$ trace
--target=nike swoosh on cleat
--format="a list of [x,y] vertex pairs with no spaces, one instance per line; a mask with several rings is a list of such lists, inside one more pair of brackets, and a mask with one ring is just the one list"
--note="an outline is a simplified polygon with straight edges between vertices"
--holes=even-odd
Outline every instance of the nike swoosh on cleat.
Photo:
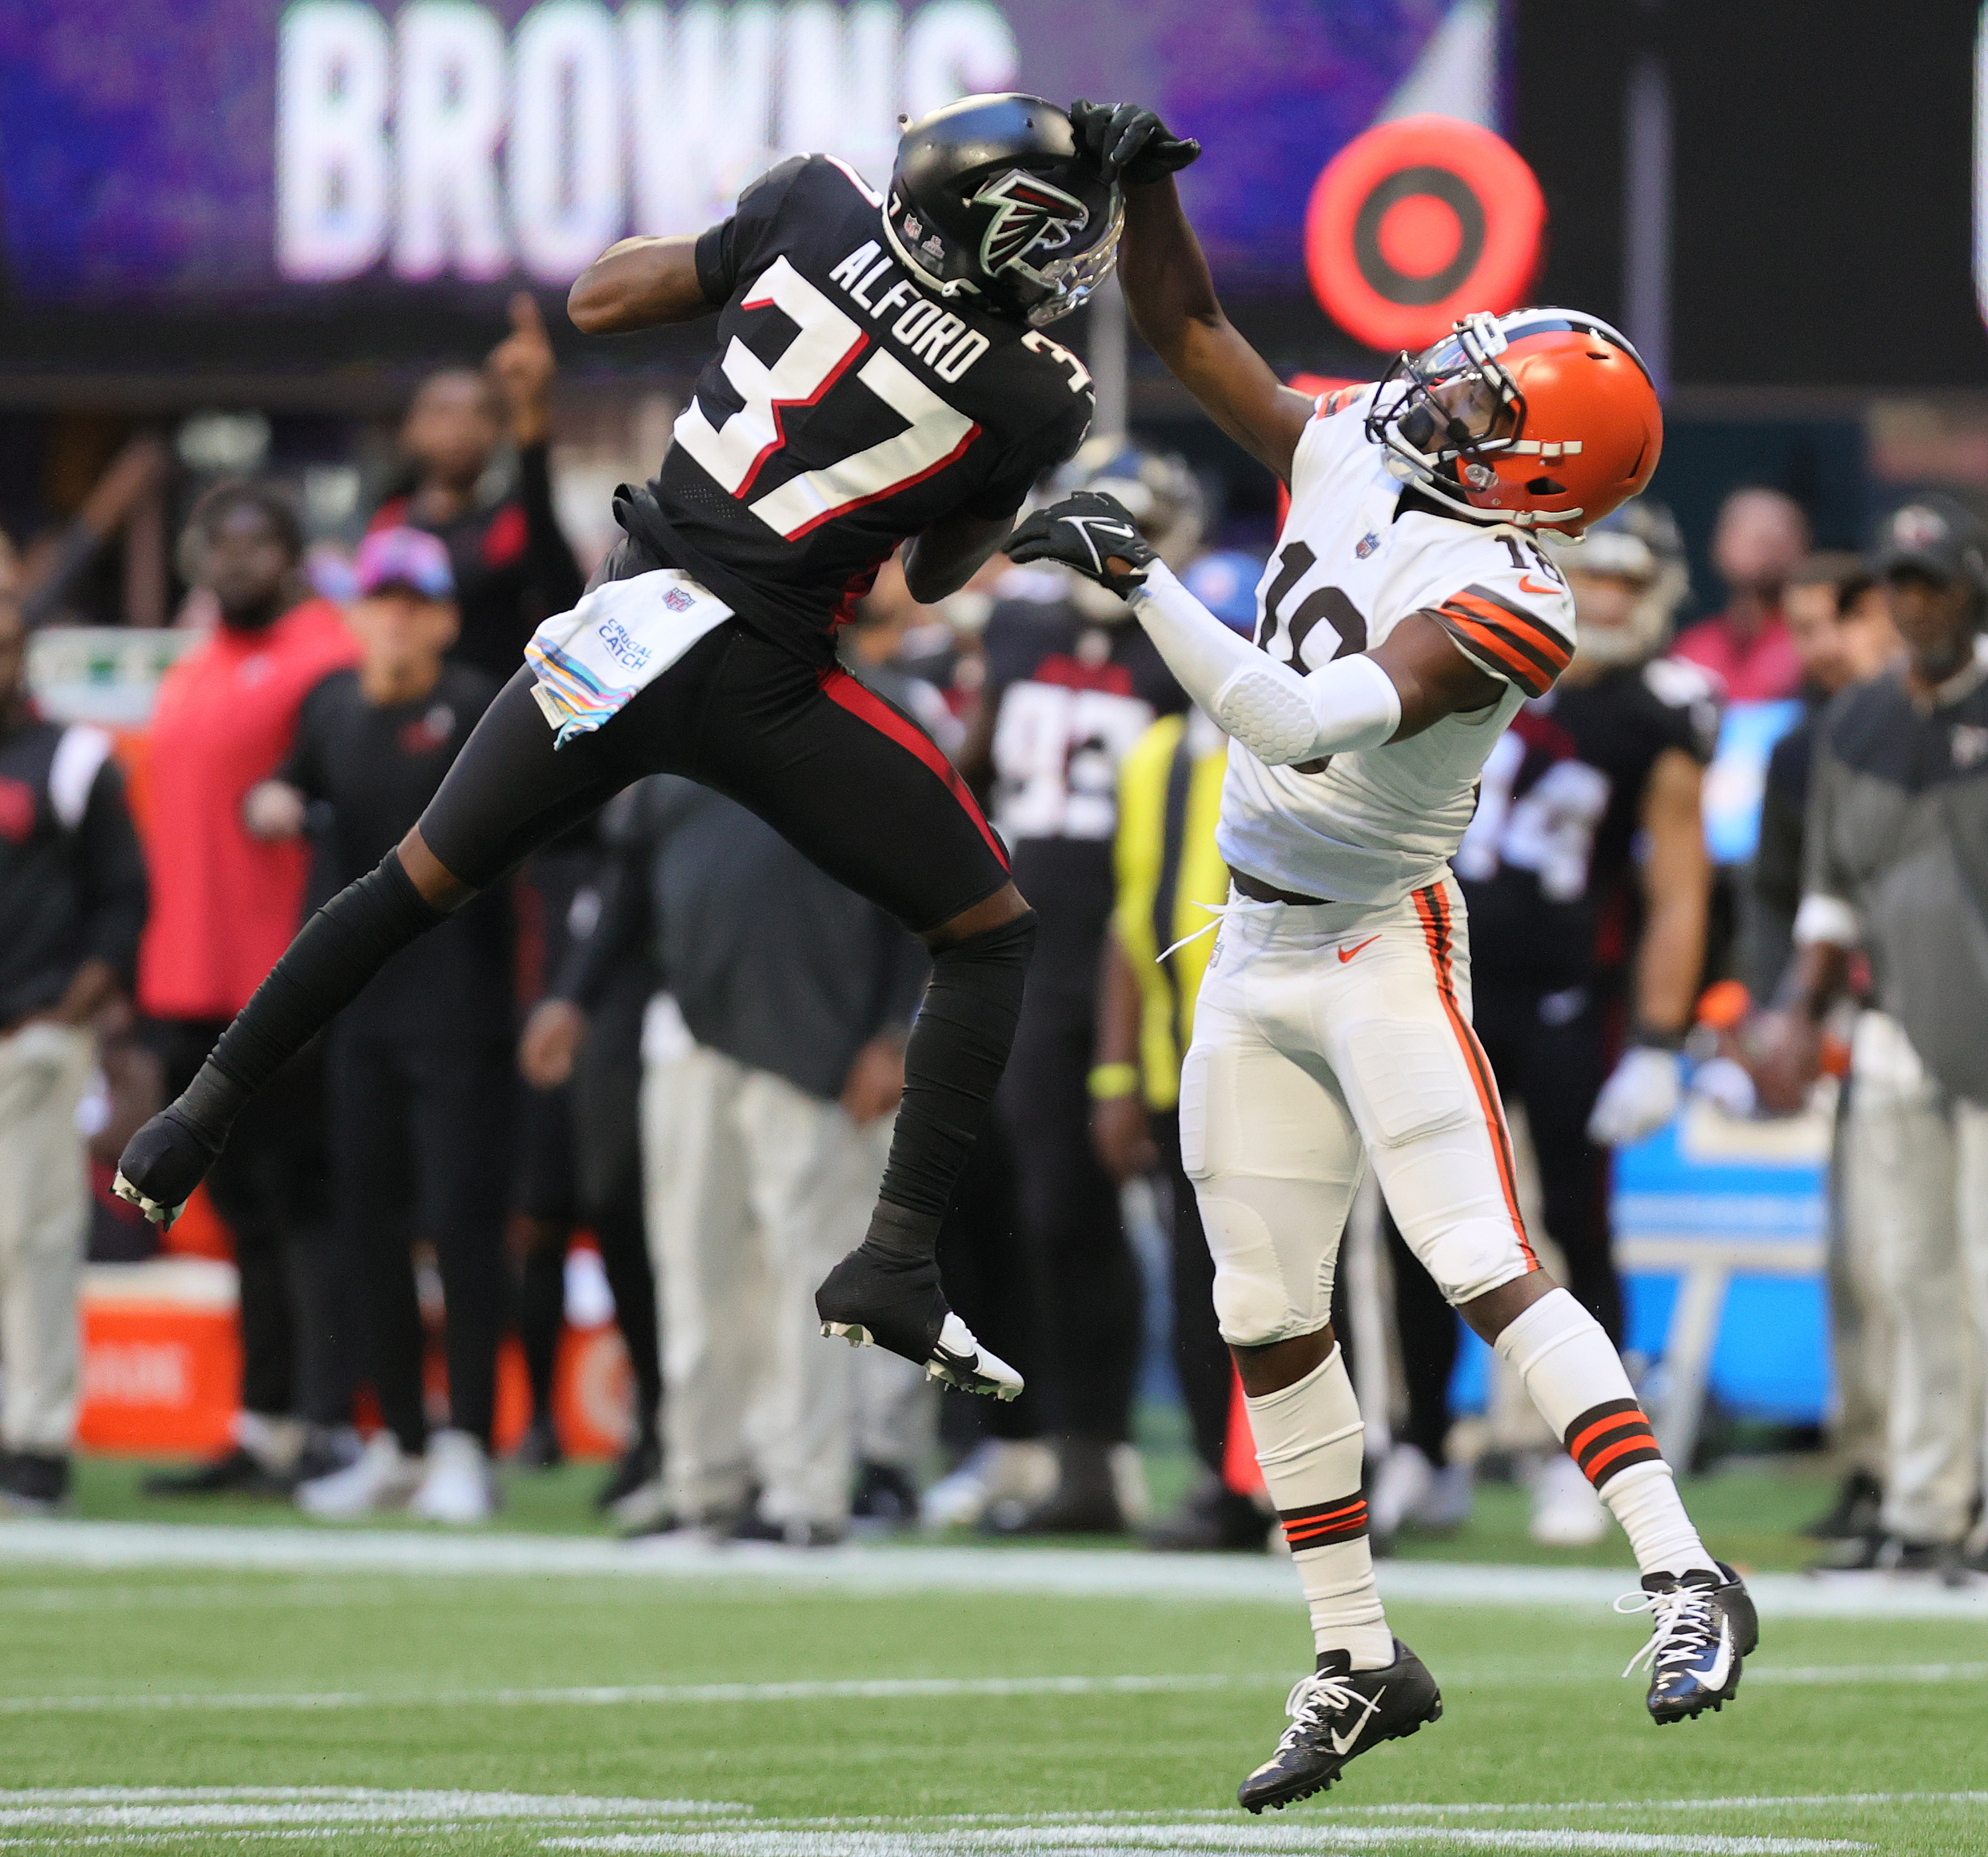
[[1338,961],[1342,964],[1347,964],[1366,947],[1381,937],[1376,934],[1350,948],[1342,948],[1337,950]]
[[1698,1679],[1708,1690],[1716,1690],[1723,1687],[1730,1673],[1733,1655],[1733,1643],[1729,1623],[1722,1619],[1718,1649],[1711,1669]]
[[1357,1724],[1344,1734],[1336,1731],[1328,1731],[1325,1737],[1328,1746],[1334,1754],[1343,1756],[1349,1751],[1378,1709],[1380,1701],[1387,1692],[1385,1685],[1370,1699],[1365,1699],[1365,1712]]

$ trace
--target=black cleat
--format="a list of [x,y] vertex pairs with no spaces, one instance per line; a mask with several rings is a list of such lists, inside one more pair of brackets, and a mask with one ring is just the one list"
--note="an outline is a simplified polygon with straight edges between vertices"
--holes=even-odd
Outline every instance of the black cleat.
[[164,1230],[171,1227],[218,1157],[220,1146],[201,1132],[174,1103],[152,1117],[134,1133],[123,1152],[113,1183],[114,1194],[140,1208],[146,1218]]
[[1644,1576],[1640,1592],[1617,1602],[1616,1610],[1626,1612],[1647,1610],[1653,1615],[1652,1638],[1623,1672],[1628,1676],[1647,1662],[1652,1672],[1646,1706],[1658,1725],[1695,1717],[1708,1708],[1716,1712],[1737,1693],[1744,1657],[1752,1653],[1758,1643],[1757,1616],[1743,1582],[1730,1567],[1719,1562],[1717,1573],[1694,1569],[1680,1578],[1662,1573]]
[[1291,1720],[1271,1758],[1249,1776],[1238,1789],[1238,1803],[1253,1814],[1291,1804],[1330,1788],[1349,1761],[1386,1741],[1410,1736],[1441,1717],[1442,1704],[1435,1682],[1418,1657],[1397,1638],[1395,1663],[1382,1669],[1351,1673],[1348,1654],[1342,1651],[1320,1654],[1317,1671],[1295,1685],[1286,1703]]
[[905,1259],[866,1243],[846,1255],[817,1289],[816,1300],[823,1335],[845,1339],[854,1346],[877,1345],[925,1367],[928,1377],[1006,1401],[1017,1398],[1024,1386],[1019,1373],[979,1343],[963,1321],[946,1305],[935,1259]]

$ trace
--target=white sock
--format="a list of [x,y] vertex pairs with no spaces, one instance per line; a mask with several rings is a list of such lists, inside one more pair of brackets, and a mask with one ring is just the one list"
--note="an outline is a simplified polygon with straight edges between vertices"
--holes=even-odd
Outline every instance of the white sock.
[[1494,1344],[1499,1356],[1521,1376],[1530,1398],[1628,1534],[1641,1572],[1680,1575],[1689,1569],[1715,1567],[1683,1508],[1670,1466],[1663,1460],[1615,1349],[1599,1323],[1566,1289],[1557,1288],[1509,1324]]
[[1364,1428],[1341,1351],[1336,1345],[1326,1359],[1299,1382],[1269,1395],[1245,1398],[1259,1463],[1299,1571],[1319,1653],[1346,1650],[1355,1670],[1384,1668],[1394,1661],[1393,1643],[1376,1588],[1367,1534],[1367,1506],[1361,1488]]

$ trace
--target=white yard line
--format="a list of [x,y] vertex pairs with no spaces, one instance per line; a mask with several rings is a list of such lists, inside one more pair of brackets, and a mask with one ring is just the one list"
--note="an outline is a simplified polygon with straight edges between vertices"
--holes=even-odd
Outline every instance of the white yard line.
[[[1063,1696],[1114,1695],[1285,1688],[1290,1673],[852,1679],[665,1684],[282,1692],[136,1692],[0,1697],[0,1715],[135,1711],[310,1711],[448,1707],[602,1707]],[[1929,1685],[1988,1681],[1988,1663],[1752,1667],[1746,1683],[1794,1686]],[[1613,1671],[1486,1673],[1465,1670],[1442,1673],[1456,1689],[1489,1684],[1532,1688],[1614,1681]]]
[[[1266,1558],[1162,1555],[1131,1551],[861,1545],[806,1552],[773,1547],[721,1547],[672,1538],[630,1545],[597,1538],[33,1520],[0,1524],[0,1563],[97,1571],[147,1568],[321,1574],[617,1576],[740,1581],[825,1593],[894,1594],[918,1591],[1297,1604],[1297,1579],[1289,1564]],[[1634,1585],[1631,1571],[1389,1560],[1379,1568],[1383,1595],[1399,1602],[1592,1609]],[[1774,1617],[1988,1619],[1988,1585],[1955,1590],[1909,1576],[1762,1575],[1749,1582],[1763,1613]]]
[[781,1682],[367,1692],[173,1693],[0,1697],[0,1714],[165,1710],[348,1710],[398,1707],[562,1705],[587,1707],[929,1698],[1144,1693],[1217,1690],[1234,1686],[1286,1689],[1290,1680],[1287,1673],[1251,1677],[1214,1674],[795,1680]]
[[1871,1851],[1868,1842],[1835,1839],[1713,1834],[1693,1835],[1557,1828],[1491,1830],[1439,1824],[1354,1826],[1321,1820],[1303,1825],[1210,1824],[1195,1821],[1123,1827],[1087,1822],[1009,1830],[990,1827],[953,1832],[792,1830],[773,1825],[685,1833],[634,1833],[545,1838],[545,1849],[618,1854],[618,1857],[980,1857],[995,1851],[1027,1853],[1029,1857],[1111,1852],[1129,1857],[1150,1852],[1205,1851],[1331,1854],[1407,1846],[1418,1851],[1517,1851],[1549,1853],[1651,1853],[1655,1857],[1794,1857],[1794,1854]]

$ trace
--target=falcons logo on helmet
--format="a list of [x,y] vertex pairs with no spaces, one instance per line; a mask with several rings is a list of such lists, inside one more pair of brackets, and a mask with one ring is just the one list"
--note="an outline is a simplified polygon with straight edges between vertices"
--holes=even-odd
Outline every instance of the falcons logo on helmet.
[[1074,197],[1030,173],[1016,169],[989,183],[972,198],[972,205],[990,205],[996,210],[982,239],[979,258],[986,274],[994,276],[1040,247],[1044,253],[1063,248],[1089,223],[1089,209]]

